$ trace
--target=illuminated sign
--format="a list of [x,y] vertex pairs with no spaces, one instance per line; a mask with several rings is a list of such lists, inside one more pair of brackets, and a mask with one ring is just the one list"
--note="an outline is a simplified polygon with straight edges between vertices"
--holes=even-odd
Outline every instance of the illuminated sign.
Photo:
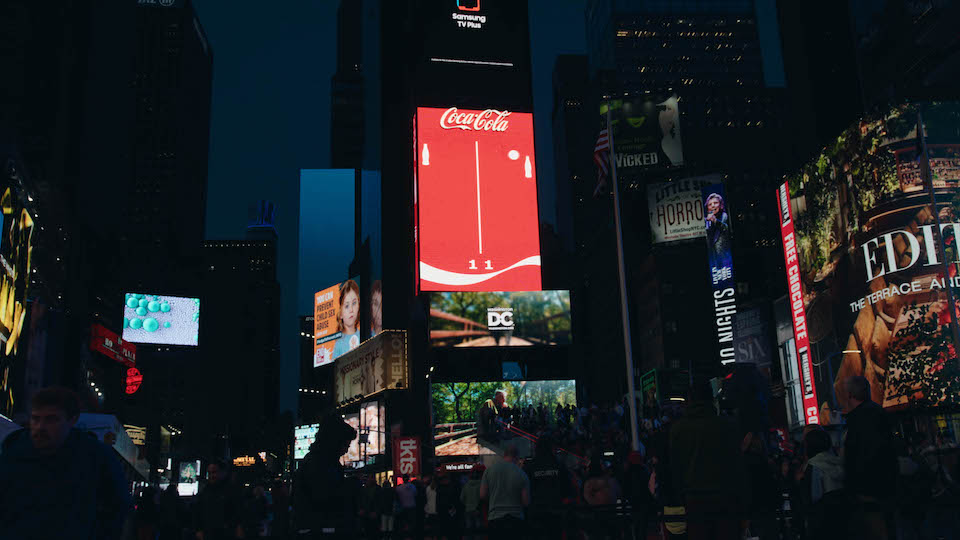
[[419,289],[425,291],[536,291],[541,289],[539,229],[532,114],[493,109],[470,110],[452,108],[418,108],[416,125],[417,153],[416,195],[418,271]]
[[704,237],[705,233],[703,222],[702,188],[706,185],[720,183],[720,175],[710,175],[693,178],[687,178],[671,182],[647,184],[647,193],[650,227],[654,243],[664,243]]
[[797,355],[802,384],[805,424],[820,424],[819,413],[813,370],[810,360],[807,328],[800,268],[788,184],[784,182],[777,192],[782,240],[788,281],[788,293],[791,310]]
[[394,437],[393,442],[394,475],[405,475],[411,477],[418,477],[420,474],[420,464],[422,448],[420,438],[415,436],[408,437]]
[[302,460],[307,454],[311,445],[312,445],[319,430],[319,423],[304,425],[295,427],[294,456],[294,460]]
[[732,250],[732,223],[722,183],[702,187],[703,210],[709,261],[710,277],[713,288],[713,297],[714,313],[721,364],[725,365],[735,363],[734,328],[734,318],[737,312],[736,287],[733,273]]
[[143,380],[143,377],[139,370],[135,367],[129,367],[127,370],[125,382],[125,392],[127,395],[131,395],[137,392],[141,385]]
[[253,456],[241,456],[233,459],[233,465],[237,467],[247,467],[252,466],[256,464],[256,458]]
[[124,302],[123,340],[130,342],[148,344],[197,346],[199,333],[200,299],[150,294],[126,293]]
[[489,292],[485,293],[459,292],[432,293],[430,315],[430,342],[432,346],[447,347],[474,347],[505,346],[516,347],[566,345],[572,342],[569,291],[531,291],[527,292]]
[[347,354],[337,360],[335,371],[335,386],[336,402],[350,401],[358,395],[365,397],[384,390],[406,388],[408,384],[408,370],[406,350],[406,332],[396,330],[385,330],[384,332],[362,344],[358,349]]
[[136,360],[136,346],[125,341],[116,334],[103,326],[99,324],[93,324],[90,345],[91,350],[98,352],[116,361],[124,364],[130,367],[134,367]]
[[144,447],[146,438],[146,427],[143,427],[125,424],[123,426],[127,434],[135,445]]
[[314,330],[314,368],[330,364],[343,354],[357,348],[363,340],[360,330],[360,289],[355,278],[315,293]]

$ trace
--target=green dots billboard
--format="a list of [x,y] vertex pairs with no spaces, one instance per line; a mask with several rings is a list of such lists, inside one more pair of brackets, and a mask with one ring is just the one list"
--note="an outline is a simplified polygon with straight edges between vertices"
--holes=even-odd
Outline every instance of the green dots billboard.
[[136,343],[165,345],[198,346],[200,313],[200,299],[152,294],[126,293],[124,303],[124,313],[122,339],[126,341]]

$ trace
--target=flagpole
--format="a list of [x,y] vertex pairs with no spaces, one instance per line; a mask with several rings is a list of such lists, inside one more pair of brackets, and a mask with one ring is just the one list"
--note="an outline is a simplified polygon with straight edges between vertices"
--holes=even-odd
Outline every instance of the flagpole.
[[627,382],[629,398],[628,402],[630,418],[632,450],[640,451],[640,443],[638,435],[638,420],[636,406],[634,371],[631,335],[631,329],[627,296],[625,270],[620,203],[615,154],[615,146],[611,121],[611,112],[610,101],[607,102],[606,120],[609,145],[612,186],[614,198],[614,211],[620,294]]

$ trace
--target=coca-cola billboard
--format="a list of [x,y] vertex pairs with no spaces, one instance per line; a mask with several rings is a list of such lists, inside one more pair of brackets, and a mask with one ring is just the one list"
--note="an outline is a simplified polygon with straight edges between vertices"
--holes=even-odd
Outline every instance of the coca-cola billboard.
[[422,445],[419,437],[415,436],[410,436],[406,437],[394,437],[393,442],[393,454],[394,476],[407,476],[414,478],[420,476],[420,466],[422,451]]
[[416,127],[416,194],[418,273],[418,287],[424,291],[541,291],[539,227],[532,114],[491,108],[475,110],[449,108],[418,108]]

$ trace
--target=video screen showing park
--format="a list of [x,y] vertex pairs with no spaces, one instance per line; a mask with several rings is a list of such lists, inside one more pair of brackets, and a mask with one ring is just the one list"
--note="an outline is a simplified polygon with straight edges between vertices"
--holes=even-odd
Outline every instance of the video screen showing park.
[[570,292],[565,290],[547,290],[541,291],[507,292],[446,292],[431,294],[430,325],[430,344],[435,347],[522,347],[567,345],[572,342],[570,311]]
[[431,389],[434,423],[434,444],[436,456],[475,456],[498,453],[508,444],[516,445],[522,454],[529,455],[533,447],[532,435],[518,425],[521,417],[532,409],[537,410],[542,406],[547,412],[546,417],[552,421],[557,407],[577,406],[576,380],[543,380],[535,381],[452,382],[431,384]]

